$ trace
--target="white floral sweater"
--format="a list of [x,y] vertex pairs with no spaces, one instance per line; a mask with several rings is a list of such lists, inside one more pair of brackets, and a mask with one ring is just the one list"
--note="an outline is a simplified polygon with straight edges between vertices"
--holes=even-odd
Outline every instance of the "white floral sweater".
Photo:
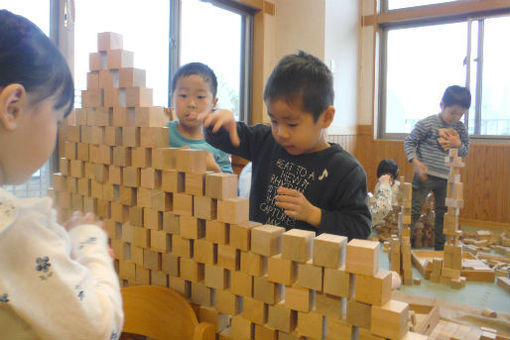
[[56,213],[51,207],[51,198],[18,199],[0,187],[0,339],[118,339],[123,323],[123,314],[119,283],[107,247],[107,236],[101,228],[95,225],[79,225],[68,232],[56,222]]
[[389,183],[387,183],[378,181],[374,190],[374,194],[369,193],[369,203],[370,211],[372,215],[372,226],[384,224],[384,219],[388,213],[392,210],[392,206],[398,204],[396,202],[399,190],[400,181],[395,181],[392,187]]

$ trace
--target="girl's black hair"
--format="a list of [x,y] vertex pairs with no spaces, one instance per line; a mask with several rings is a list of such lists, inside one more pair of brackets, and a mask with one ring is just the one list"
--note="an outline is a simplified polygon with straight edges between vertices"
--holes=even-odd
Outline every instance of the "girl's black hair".
[[17,83],[23,85],[27,93],[35,94],[35,104],[56,94],[56,102],[55,109],[65,108],[65,117],[71,112],[74,104],[74,85],[71,73],[65,59],[59,50],[51,41],[37,26],[27,19],[6,10],[0,10],[0,87],[5,87],[10,84]]
[[394,180],[398,177],[399,169],[399,168],[396,162],[390,159],[383,159],[379,164],[377,170],[377,178],[381,177],[381,176],[386,174],[390,174]]

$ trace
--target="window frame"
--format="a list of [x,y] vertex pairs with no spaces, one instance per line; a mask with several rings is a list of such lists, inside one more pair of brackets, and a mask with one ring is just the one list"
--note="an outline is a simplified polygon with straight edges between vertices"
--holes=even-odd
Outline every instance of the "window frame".
[[[423,27],[431,25],[465,22],[467,26],[473,21],[479,21],[479,27],[477,43],[478,47],[477,64],[475,68],[469,67],[472,59],[471,52],[471,27],[468,28],[466,57],[469,58],[466,73],[466,81],[464,85],[469,84],[471,76],[476,76],[475,88],[470,90],[476,99],[470,110],[471,114],[474,114],[474,133],[470,135],[471,139],[486,142],[503,142],[510,141],[510,136],[498,135],[480,135],[482,92],[484,19],[510,15],[510,6],[491,0],[478,3],[459,1],[450,2],[391,10],[387,10],[387,0],[381,0],[380,5],[380,13],[364,16],[362,20],[365,26],[372,25],[376,26],[379,36],[378,60],[374,60],[379,69],[374,86],[377,90],[378,96],[374,99],[378,113],[376,131],[377,138],[403,140],[409,133],[386,133],[386,87],[387,65],[387,46],[388,30],[400,28]],[[469,119],[469,112],[464,117],[467,126]]]

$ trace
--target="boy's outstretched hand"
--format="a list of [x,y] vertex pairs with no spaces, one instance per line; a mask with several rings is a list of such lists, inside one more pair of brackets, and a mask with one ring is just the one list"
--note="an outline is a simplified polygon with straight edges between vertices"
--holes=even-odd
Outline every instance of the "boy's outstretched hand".
[[231,111],[223,109],[219,109],[210,113],[205,113],[198,115],[197,119],[203,121],[203,123],[206,128],[212,126],[212,132],[215,133],[222,127],[226,129],[229,134],[231,142],[236,147],[240,145],[240,141],[239,137],[237,133],[237,124],[233,114]]
[[277,191],[277,195],[275,196],[276,206],[282,208],[287,216],[291,217],[297,220],[305,221],[315,227],[319,227],[322,213],[320,209],[311,204],[302,193],[296,190],[283,187],[279,187]]

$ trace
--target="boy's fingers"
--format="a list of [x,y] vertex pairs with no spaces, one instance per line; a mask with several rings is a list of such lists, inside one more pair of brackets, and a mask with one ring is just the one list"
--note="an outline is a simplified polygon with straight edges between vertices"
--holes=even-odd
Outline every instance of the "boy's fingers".
[[229,129],[229,133],[232,144],[237,147],[238,146],[240,145],[240,139],[237,132],[237,128],[236,124],[233,124]]

